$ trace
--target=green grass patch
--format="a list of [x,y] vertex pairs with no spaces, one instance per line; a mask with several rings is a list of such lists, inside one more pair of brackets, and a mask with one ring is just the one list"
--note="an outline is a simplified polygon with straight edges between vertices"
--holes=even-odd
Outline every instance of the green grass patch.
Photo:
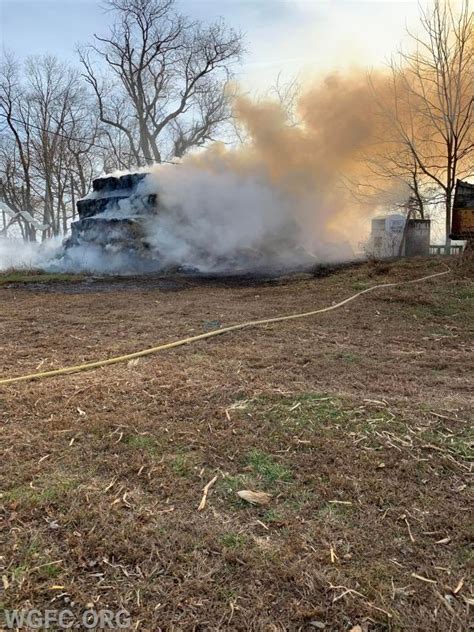
[[49,563],[48,564],[42,565],[37,569],[41,577],[45,579],[54,579],[60,575],[62,569],[58,565]]
[[238,491],[246,489],[255,489],[257,485],[250,475],[243,474],[233,475],[228,474],[223,478],[218,480],[217,487],[218,493],[226,502],[231,504],[234,509],[239,509],[243,510],[249,508],[249,504],[242,499],[237,494]]
[[[348,402],[339,396],[320,393],[304,393],[291,396],[276,396],[263,397],[252,400],[249,409],[253,418],[268,427],[277,437],[279,441],[297,432],[311,443],[315,434],[322,439],[333,440],[339,438],[344,441],[349,433],[366,434],[366,445],[379,449],[382,444],[378,433],[386,430],[403,436],[409,432],[406,423],[383,407],[378,409],[363,407],[353,402]],[[265,460],[257,456],[254,460],[253,473],[261,474],[265,467]]]
[[176,475],[185,477],[190,475],[192,469],[189,460],[185,455],[181,454],[177,454],[171,461],[171,469]]
[[361,281],[355,281],[351,284],[352,288],[356,291],[362,291],[370,287],[375,284],[373,283],[368,281],[364,281],[360,280]]
[[42,488],[34,488],[25,485],[12,488],[2,493],[1,500],[5,503],[12,503],[25,506],[36,506],[57,501],[71,490],[76,488],[78,481],[65,479],[54,483]]
[[156,440],[152,437],[148,435],[131,435],[124,440],[125,445],[129,446],[130,448],[142,450],[150,453],[151,454],[156,454],[158,447]]
[[[416,303],[414,298],[410,304],[403,305],[407,310],[409,316],[415,317],[426,321],[433,320],[463,320],[470,317],[472,312],[472,300],[468,290],[464,289],[461,293],[458,292],[452,295],[446,295],[442,297],[434,297],[431,302],[420,302]],[[468,296],[463,296],[463,292],[467,292]]]
[[220,539],[221,543],[225,548],[230,549],[234,549],[232,550],[243,548],[247,542],[247,538],[243,535],[232,532],[229,532],[222,535]]
[[462,301],[466,300],[467,301],[474,301],[474,287],[468,286],[470,287],[466,287],[458,289],[456,293],[458,299]]
[[224,586],[217,586],[216,588],[218,593],[222,599],[226,602],[234,601],[238,598],[239,594],[239,592],[235,589]]
[[316,515],[317,518],[331,524],[335,524],[348,521],[347,520],[353,512],[353,505],[334,503],[328,503],[330,502],[324,504],[321,508],[317,510]]
[[279,511],[275,509],[271,508],[266,510],[263,514],[262,519],[264,523],[272,524],[276,524],[282,522],[284,518],[283,514]]
[[355,353],[347,352],[335,352],[334,354],[334,358],[348,364],[360,363],[361,361],[361,356]]
[[292,430],[306,427],[319,430],[326,424],[333,424],[343,420],[346,416],[341,400],[336,396],[329,396],[325,394],[311,393],[304,393],[289,397],[265,396],[252,400],[249,408],[252,414],[264,419],[271,425],[278,424],[286,430]]
[[39,576],[46,578],[52,578],[57,576],[60,571],[59,567],[54,564],[47,563],[43,564],[45,548],[45,544],[39,534],[34,534],[29,542],[25,543],[18,548],[17,564],[11,567],[9,571],[10,577],[12,581],[19,582],[33,570],[38,572]]
[[248,455],[247,460],[248,464],[251,468],[254,474],[262,478],[267,485],[271,486],[280,481],[287,482],[292,479],[292,474],[290,470],[280,463],[274,460],[271,456],[257,450],[252,450]]
[[470,428],[466,428],[463,432],[459,432],[453,435],[448,433],[434,430],[427,430],[420,434],[420,439],[427,444],[441,448],[450,452],[454,456],[463,460],[469,461],[474,459],[474,434]]
[[237,475],[235,476],[227,475],[222,482],[226,492],[234,495],[238,491],[246,488],[250,485],[247,479],[244,475]]

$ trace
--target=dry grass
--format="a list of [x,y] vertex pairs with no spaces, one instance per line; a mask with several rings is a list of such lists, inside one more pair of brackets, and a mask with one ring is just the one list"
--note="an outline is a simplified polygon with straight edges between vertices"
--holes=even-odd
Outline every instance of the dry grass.
[[29,269],[23,270],[11,269],[11,270],[0,272],[0,286],[16,285],[21,284],[39,284],[62,283],[68,283],[79,282],[83,280],[85,276],[81,275],[58,273],[49,273],[39,270]]
[[[127,365],[117,365],[93,372],[3,388],[0,392],[3,458],[1,474],[3,534],[3,607],[56,607],[127,607],[136,630],[311,630],[324,623],[329,631],[349,630],[357,624],[368,630],[467,631],[471,598],[469,576],[469,489],[472,401],[469,396],[472,350],[468,327],[473,312],[470,265],[456,265],[453,274],[425,284],[380,291],[330,315],[225,336]],[[118,354],[205,330],[210,322],[224,324],[327,305],[373,283],[416,277],[436,270],[439,260],[418,261],[349,269],[324,278],[255,283],[132,281],[68,284],[2,289],[1,343],[2,375],[11,375]],[[270,493],[268,505],[252,505],[237,496],[239,489]],[[198,512],[205,486],[217,476],[208,489],[204,508]]]

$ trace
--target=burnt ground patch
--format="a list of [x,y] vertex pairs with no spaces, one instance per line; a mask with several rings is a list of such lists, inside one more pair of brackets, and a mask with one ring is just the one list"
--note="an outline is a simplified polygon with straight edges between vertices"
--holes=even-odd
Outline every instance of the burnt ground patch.
[[[3,608],[86,607],[127,607],[137,630],[221,630],[348,630],[357,625],[368,630],[467,630],[472,603],[469,564],[472,560],[469,482],[471,463],[472,271],[468,262],[451,262],[452,274],[421,284],[381,290],[330,314],[247,330],[133,362],[86,373],[0,388],[2,460],[1,479]],[[371,285],[422,276],[440,270],[440,261],[432,259],[344,269],[323,278],[302,278],[257,285],[191,283],[177,293],[146,285],[77,294],[8,288],[0,289],[1,374],[8,376],[117,355],[203,331],[210,326],[323,307]],[[249,506],[235,494],[240,489],[262,490],[273,497],[267,506]],[[197,511],[204,485],[215,476],[204,511]]]

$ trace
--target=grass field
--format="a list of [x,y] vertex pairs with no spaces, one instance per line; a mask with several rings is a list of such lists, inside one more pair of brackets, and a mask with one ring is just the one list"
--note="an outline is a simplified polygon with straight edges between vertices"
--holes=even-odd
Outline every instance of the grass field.
[[[150,357],[81,374],[0,387],[1,447],[2,589],[0,601],[3,608],[127,608],[134,630],[199,630],[454,631],[468,631],[473,602],[470,580],[472,521],[469,482],[472,453],[472,266],[468,261],[431,259],[352,267],[324,277],[271,280],[109,279],[0,279],[0,353],[2,378],[121,354],[246,320],[325,307],[373,284],[411,279],[441,270],[447,260],[453,272],[425,283],[375,291],[334,312],[225,335]],[[236,495],[241,489],[268,493],[272,497],[267,505],[251,505]],[[204,509],[198,511],[204,486],[214,478]]]
[[79,275],[58,273],[49,273],[34,269],[32,270],[13,270],[4,272],[0,272],[0,286],[26,284],[52,284],[56,283],[79,282],[83,280],[83,275]]

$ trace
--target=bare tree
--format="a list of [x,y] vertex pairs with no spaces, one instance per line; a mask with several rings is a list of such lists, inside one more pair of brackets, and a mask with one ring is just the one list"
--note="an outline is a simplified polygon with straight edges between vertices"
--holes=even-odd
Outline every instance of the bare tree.
[[5,232],[12,223],[17,223],[21,231],[23,238],[32,241],[36,239],[36,231],[33,225],[23,221],[22,212],[31,212],[35,205],[34,193],[32,183],[32,150],[30,141],[31,137],[29,123],[31,116],[30,105],[21,82],[19,65],[11,54],[4,54],[0,66],[0,123],[1,127],[0,146],[0,162],[1,166],[0,187],[0,196],[15,213],[14,217],[10,219],[9,224],[4,226]]
[[[87,94],[78,72],[50,56],[31,58],[23,65],[18,64],[11,55],[5,55],[0,64],[0,197],[13,214],[8,221],[9,225],[16,224],[25,239],[35,240],[40,229],[43,238],[67,232],[69,221],[74,214],[75,198],[84,196],[88,192],[91,178],[101,167],[100,155],[96,149],[96,142],[99,135],[98,123],[91,100]],[[10,227],[4,224],[4,230]]]
[[362,203],[366,204],[369,199],[376,205],[387,204],[405,215],[409,201],[410,217],[415,218],[427,219],[431,217],[433,208],[444,200],[440,193],[439,188],[425,176],[410,148],[400,141],[396,125],[391,131],[385,123],[381,131],[382,136],[376,137],[370,150],[362,156],[367,172],[364,178],[354,182],[351,178],[345,177],[344,181],[351,194]]
[[286,80],[283,77],[281,71],[277,76],[275,83],[270,88],[268,92],[268,96],[276,100],[279,104],[286,116],[288,125],[292,127],[297,126],[301,122],[298,116],[297,110],[298,100],[301,94],[301,83],[298,77],[294,76]]
[[[108,36],[94,35],[95,43],[79,50],[85,78],[94,91],[98,105],[100,121],[110,130],[110,141],[119,142],[122,148],[116,148],[116,157],[121,164],[128,162],[131,155],[136,165],[143,165],[182,155],[191,147],[200,146],[212,139],[230,116],[229,97],[226,91],[232,64],[240,58],[242,51],[241,35],[228,28],[221,21],[206,27],[198,23],[189,21],[175,11],[174,0],[106,0],[106,5],[115,19]],[[108,71],[109,77],[101,77],[101,71]]]
[[473,20],[469,0],[463,0],[458,11],[442,0],[436,0],[433,6],[421,13],[421,35],[409,33],[413,46],[409,52],[401,52],[391,65],[393,89],[392,102],[383,104],[382,110],[393,125],[393,149],[384,162],[386,171],[403,179],[408,185],[423,210],[423,191],[428,185],[440,191],[445,214],[446,243],[449,247],[453,192],[458,178],[465,178],[473,175],[474,136],[473,128],[474,60]]
[[[289,127],[296,127],[302,123],[298,110],[298,100],[301,94],[301,82],[297,76],[293,76],[287,79],[283,77],[283,73],[279,72],[273,84],[266,91],[256,93],[236,91],[233,95],[234,107],[240,98],[249,99],[256,103],[269,101],[279,106],[286,125]],[[238,108],[234,108],[233,116],[231,122],[232,126],[231,143],[239,145],[244,145],[251,142],[251,136],[244,121],[238,116]]]

